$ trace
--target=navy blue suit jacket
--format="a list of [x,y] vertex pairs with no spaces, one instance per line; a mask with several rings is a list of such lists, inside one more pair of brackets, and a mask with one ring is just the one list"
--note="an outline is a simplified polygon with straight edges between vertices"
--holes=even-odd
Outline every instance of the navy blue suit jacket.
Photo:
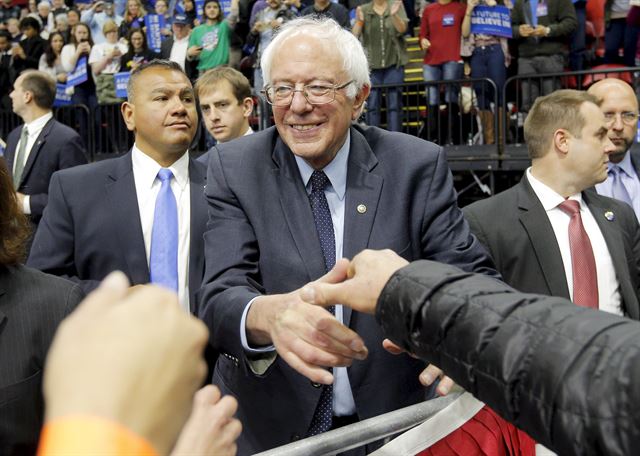
[[[240,341],[241,316],[248,302],[258,295],[290,292],[323,275],[325,266],[308,197],[292,152],[280,138],[275,127],[217,146],[211,151],[206,196],[209,206],[208,230],[205,234],[206,269],[199,315],[209,327],[213,347],[220,353],[212,381],[226,393],[232,394],[239,399],[238,418],[243,422],[243,431],[238,441],[239,455],[247,455],[281,445],[306,435],[322,390],[293,370],[279,356],[263,375],[253,374]],[[343,254],[349,258],[366,248],[379,249],[390,248],[408,260],[424,258],[450,263],[467,270],[496,274],[484,249],[471,234],[457,203],[451,175],[442,149],[434,144],[400,133],[392,133],[376,128],[352,127],[350,152],[348,161]],[[392,356],[381,347],[383,335],[373,316],[345,310],[344,321],[363,338],[370,351],[367,361],[356,362],[347,370],[359,418],[364,419],[424,400],[426,392],[417,379],[425,364],[406,355]],[[355,208],[366,205],[366,212]]]
[[[76,131],[52,118],[45,126],[34,144],[26,162],[17,191],[30,196],[31,218],[35,223],[39,221],[47,204],[49,183],[54,172],[64,169],[87,163],[85,147],[82,140]],[[22,128],[21,126],[12,131],[7,138],[7,146],[5,152],[5,157],[9,171],[13,170],[13,164]]]
[[[55,173],[51,181],[49,203],[36,234],[27,264],[34,268],[78,282],[87,293],[95,288],[104,277],[114,270],[121,270],[127,275],[132,285],[148,283],[150,279],[133,174],[131,152],[121,157],[107,160]],[[207,211],[203,193],[205,182],[205,166],[190,158],[189,167],[191,212],[190,229],[189,284],[191,310],[195,312],[195,293],[200,287],[204,268],[203,235],[206,225]]]

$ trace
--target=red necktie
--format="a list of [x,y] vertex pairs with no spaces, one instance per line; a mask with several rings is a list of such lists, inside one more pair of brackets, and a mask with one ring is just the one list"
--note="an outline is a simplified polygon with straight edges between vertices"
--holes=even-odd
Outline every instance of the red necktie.
[[571,217],[569,225],[569,238],[573,275],[573,301],[576,305],[598,309],[598,293],[597,276],[594,256],[591,243],[582,223],[580,212],[580,205],[578,201],[572,200],[566,200],[557,207]]

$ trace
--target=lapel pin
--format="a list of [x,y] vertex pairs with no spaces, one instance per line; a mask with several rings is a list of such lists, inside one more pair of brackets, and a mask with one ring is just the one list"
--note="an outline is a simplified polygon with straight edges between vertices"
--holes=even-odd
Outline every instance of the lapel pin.
[[611,211],[606,211],[604,214],[605,218],[609,221],[613,221],[615,218],[615,216],[613,212]]
[[362,204],[359,204],[357,207],[357,212],[361,214],[362,214],[366,213],[367,209],[366,205]]

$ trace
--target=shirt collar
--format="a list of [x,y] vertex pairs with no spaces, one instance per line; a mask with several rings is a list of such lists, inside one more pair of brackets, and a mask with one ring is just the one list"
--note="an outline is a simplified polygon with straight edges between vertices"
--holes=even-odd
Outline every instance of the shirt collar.
[[[343,200],[346,190],[347,167],[350,147],[350,131],[348,130],[345,142],[338,151],[336,155],[330,163],[323,168],[324,173],[327,175],[332,187],[340,200]],[[294,155],[297,164],[305,187],[309,189],[311,176],[314,170],[304,159],[296,155]]]
[[29,136],[33,136],[35,134],[39,134],[49,120],[53,118],[52,112],[48,112],[48,113],[24,125],[28,128]]
[[[555,208],[565,200],[563,196],[559,194],[542,182],[534,177],[531,172],[531,168],[528,168],[526,172],[527,178],[534,192],[540,201],[543,207],[547,212]],[[579,202],[581,209],[583,208],[582,193],[577,193],[565,199],[571,199]]]
[[[132,164],[133,172],[145,188],[151,188],[155,182],[158,172],[162,167],[154,160],[143,152],[134,144],[132,150]],[[179,187],[184,190],[189,181],[188,164],[189,166],[189,155],[187,151],[169,167],[173,174],[175,180]]]
[[613,166],[619,166],[623,170],[626,175],[631,176],[635,175],[635,170],[631,161],[631,155],[627,152],[621,162],[615,163],[609,162],[608,167],[609,171]]

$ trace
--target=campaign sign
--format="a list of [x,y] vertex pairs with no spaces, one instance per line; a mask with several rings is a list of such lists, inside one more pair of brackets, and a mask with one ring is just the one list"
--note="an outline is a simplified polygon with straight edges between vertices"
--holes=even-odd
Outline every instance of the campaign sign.
[[196,15],[198,20],[202,23],[203,22],[204,8],[204,0],[195,0]]
[[57,83],[56,86],[56,94],[53,106],[57,107],[69,105],[71,104],[71,99],[72,95],[67,90],[67,84]]
[[165,27],[164,20],[164,16],[156,14],[147,14],[144,19],[146,28],[146,34],[148,46],[150,49],[157,53],[161,52],[161,44],[162,40],[161,29]]
[[220,0],[220,2],[219,2],[222,9],[222,11],[225,17],[230,13],[231,9],[231,0]]
[[68,73],[67,80],[67,86],[75,86],[83,83],[87,81],[88,77],[87,61],[87,57],[83,56],[77,60],[75,68],[72,72]]
[[508,8],[504,6],[477,6],[473,11],[471,18],[471,33],[478,34],[484,34],[508,38],[512,38],[511,20]]
[[127,98],[127,86],[129,81],[130,73],[128,72],[122,72],[114,74],[115,88],[115,92],[117,97],[125,99]]

